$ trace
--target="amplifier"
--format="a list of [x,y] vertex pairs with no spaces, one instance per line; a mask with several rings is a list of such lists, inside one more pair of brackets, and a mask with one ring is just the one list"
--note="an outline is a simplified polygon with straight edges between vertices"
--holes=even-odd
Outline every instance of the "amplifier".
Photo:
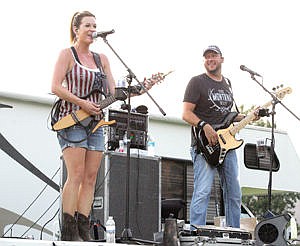
[[[91,215],[92,221],[105,225],[108,216],[113,216],[116,224],[116,237],[121,237],[124,228],[126,223],[126,209],[128,209],[129,223],[129,227],[132,231],[133,237],[148,240],[153,240],[153,234],[161,230],[161,162],[160,157],[140,156],[132,154],[130,158],[129,189],[129,207],[126,206],[126,193],[127,171],[129,170],[127,166],[127,155],[123,153],[113,152],[105,152],[101,164],[98,174],[95,189],[95,198],[92,209]],[[99,238],[103,238],[104,234],[102,228],[98,226],[97,232]]]
[[[147,148],[147,143],[148,121],[148,115],[137,113],[130,112],[130,117],[129,123],[130,135],[130,148],[134,148],[146,150]],[[116,120],[116,124],[113,125],[108,128],[108,150],[114,150],[119,147],[119,140],[122,140],[127,129],[128,119],[128,112],[124,110],[115,110],[109,109],[108,114],[108,120]]]

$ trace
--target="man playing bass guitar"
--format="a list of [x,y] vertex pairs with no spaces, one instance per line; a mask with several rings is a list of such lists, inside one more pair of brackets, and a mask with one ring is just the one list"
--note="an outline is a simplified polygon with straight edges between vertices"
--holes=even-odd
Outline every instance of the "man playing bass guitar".
[[[219,138],[216,127],[217,125],[227,127],[234,121],[241,121],[245,116],[236,112],[231,112],[234,102],[230,81],[222,75],[221,69],[224,59],[221,51],[216,45],[211,45],[204,50],[203,54],[206,73],[192,77],[186,88],[183,101],[183,111],[182,118],[192,126],[191,157],[192,157],[194,172],[194,189],[190,209],[190,224],[197,226],[206,225],[206,214],[210,196],[211,188],[214,178],[215,172],[218,171],[220,176],[223,193],[225,214],[226,216],[226,225],[231,227],[240,228],[241,199],[241,191],[238,177],[239,171],[236,154],[235,150],[231,150],[223,156],[219,148]],[[217,164],[210,160],[217,151]],[[200,142],[201,136],[207,143]]]

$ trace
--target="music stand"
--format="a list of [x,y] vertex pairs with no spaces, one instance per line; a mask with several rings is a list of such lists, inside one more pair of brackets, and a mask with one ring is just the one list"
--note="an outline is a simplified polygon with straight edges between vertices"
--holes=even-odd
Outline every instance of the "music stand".
[[[271,96],[271,100],[269,103],[272,108],[271,112],[263,110],[261,115],[260,113],[259,116],[269,116],[271,115],[271,135],[270,156],[270,164],[271,162],[272,164],[275,159],[275,136],[274,132],[275,128],[275,115],[276,113],[275,108],[278,103],[280,104],[289,112],[296,118],[300,121],[300,118],[298,117],[289,109],[281,102],[281,100],[285,94],[291,93],[291,88],[286,88],[282,90],[282,93],[277,93],[271,92],[260,83],[255,77],[255,75],[259,75],[254,73],[250,73],[253,80],[265,91]],[[269,174],[268,195],[268,210],[265,215],[264,217],[269,217],[274,215],[271,211],[271,203],[272,181],[272,171],[273,173],[272,166],[274,165],[269,165]],[[278,88],[273,88],[273,92],[274,91],[281,87],[276,87]]]
[[139,85],[145,92],[149,97],[155,104],[163,115],[165,116],[166,114],[149,93],[142,83],[138,80],[136,76],[133,72],[125,63],[117,53],[112,47],[107,40],[106,37],[109,33],[101,35],[101,37],[103,40],[126,68],[128,72],[126,79],[128,84],[127,89],[123,88],[124,91],[127,90],[127,110],[128,114],[127,123],[127,127],[126,132],[127,130],[126,140],[127,144],[126,161],[127,168],[126,173],[126,200],[125,219],[125,223],[121,238],[118,240],[122,243],[126,243],[131,241],[136,242],[152,244],[160,244],[157,242],[134,238],[132,235],[131,229],[129,227],[129,200],[129,194],[130,188],[129,190],[130,176],[130,130],[131,108],[131,93],[135,91],[135,87],[131,86],[132,80],[135,79]]
[[280,163],[277,156],[275,152],[274,153],[274,159],[272,164],[271,161],[271,151],[270,146],[264,146],[264,153],[265,153],[264,157],[259,157],[257,151],[257,145],[255,144],[247,143],[244,148],[244,163],[247,168],[265,171],[269,171],[270,169],[270,165],[272,166],[272,170],[273,172],[277,172],[278,171],[280,167]]

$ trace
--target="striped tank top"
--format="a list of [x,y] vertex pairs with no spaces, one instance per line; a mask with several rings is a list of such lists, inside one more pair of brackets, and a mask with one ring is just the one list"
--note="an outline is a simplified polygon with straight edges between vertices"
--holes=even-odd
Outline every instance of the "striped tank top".
[[[102,87],[102,83],[106,83],[105,77],[106,77],[104,73],[98,69],[92,69],[84,66],[80,64],[72,50],[73,58],[75,62],[72,68],[66,75],[64,82],[64,84],[70,92],[78,97],[91,101],[95,103],[99,103],[102,98],[102,93],[101,95]],[[60,108],[59,119],[60,119],[80,109],[79,105],[63,100],[62,100]],[[96,119],[100,119],[101,118],[97,116]]]

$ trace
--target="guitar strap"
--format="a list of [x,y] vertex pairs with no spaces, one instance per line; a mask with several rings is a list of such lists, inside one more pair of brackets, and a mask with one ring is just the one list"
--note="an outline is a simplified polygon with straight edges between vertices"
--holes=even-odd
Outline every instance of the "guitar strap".
[[[107,81],[103,68],[99,54],[98,54],[94,52],[92,52],[94,60],[101,74],[105,76],[105,79],[102,79],[101,81],[104,94],[106,97],[109,93],[110,95],[110,92],[108,88],[108,84]],[[104,84],[103,82],[104,80]]]
[[58,98],[57,98],[54,103],[52,107],[48,118],[50,118],[51,122],[50,120],[51,126],[51,130],[55,131],[53,127],[54,124],[58,121],[58,117],[60,108],[62,101],[62,99]]
[[230,90],[232,94],[234,104],[237,112],[240,113],[235,100],[233,94],[232,86],[231,85],[231,81],[227,78],[225,77],[224,76],[225,80],[229,86]]

